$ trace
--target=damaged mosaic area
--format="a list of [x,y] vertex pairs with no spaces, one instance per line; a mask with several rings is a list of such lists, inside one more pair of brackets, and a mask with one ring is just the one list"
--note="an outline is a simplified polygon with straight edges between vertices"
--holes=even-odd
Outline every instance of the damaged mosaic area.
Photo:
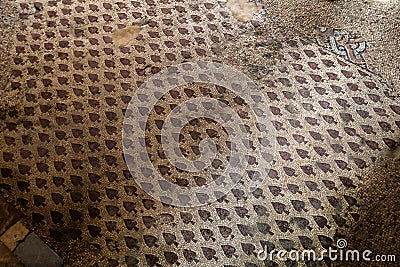
[[[65,266],[266,266],[296,266],[296,262],[259,261],[255,253],[266,246],[278,249],[314,249],[319,251],[335,244],[340,236],[368,247],[372,243],[383,252],[394,253],[400,249],[398,243],[364,235],[370,224],[379,227],[380,218],[398,218],[398,213],[388,202],[397,203],[399,165],[395,150],[399,146],[400,106],[398,97],[399,57],[399,7],[394,0],[380,4],[375,1],[189,1],[60,1],[34,1],[2,2],[0,6],[8,16],[1,16],[2,86],[1,124],[0,187],[5,199],[20,211],[22,224],[33,231],[63,259]],[[206,206],[187,208],[173,207],[153,199],[136,184],[122,154],[122,126],[127,107],[137,89],[145,80],[169,66],[200,60],[214,61],[233,67],[247,75],[258,85],[268,102],[277,145],[270,170],[264,173],[249,165],[246,177],[263,176],[266,180],[257,190],[250,192],[244,183],[240,183],[226,195]],[[206,183],[210,177],[201,176],[178,179],[180,171],[167,163],[159,139],[160,125],[177,104],[198,97],[208,97],[222,101],[248,120],[246,126],[252,132],[259,131],[240,97],[223,88],[208,84],[190,84],[170,91],[157,104],[148,120],[147,151],[154,165],[166,179],[181,185]],[[200,118],[186,125],[180,135],[180,148],[188,159],[193,159],[199,156],[199,141],[210,137],[219,148],[219,157],[210,168],[213,173],[226,166],[230,147],[225,130],[213,121]],[[381,236],[396,236],[399,232],[388,220]],[[308,266],[327,265],[329,261],[300,263]],[[260,159],[248,155],[256,167]],[[375,205],[383,207],[379,214]],[[258,146],[258,140],[249,140]]]

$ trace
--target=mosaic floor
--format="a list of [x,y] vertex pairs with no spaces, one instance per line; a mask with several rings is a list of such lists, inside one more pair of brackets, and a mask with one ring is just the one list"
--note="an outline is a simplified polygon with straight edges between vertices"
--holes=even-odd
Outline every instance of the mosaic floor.
[[[351,266],[349,262],[332,262],[327,259],[300,262],[258,259],[257,252],[267,247],[271,250],[321,250],[338,246],[337,239],[346,239],[350,248],[373,249],[375,253],[394,254],[399,251],[399,176],[400,109],[399,92],[400,4],[395,1],[236,1],[105,1],[32,1],[1,2],[2,69],[0,114],[1,118],[0,191],[13,211],[0,214],[3,218],[10,217],[0,235],[17,222],[30,231],[15,246],[41,239],[60,256],[65,266]],[[123,148],[131,144],[122,136],[130,110],[128,105],[146,80],[177,64],[210,60],[234,68],[255,83],[261,92],[251,99],[265,98],[273,133],[268,140],[259,137],[267,131],[263,123],[255,119],[258,110],[252,110],[244,95],[236,94],[224,87],[209,83],[188,83],[170,90],[148,109],[150,115],[144,123],[144,151],[134,145],[130,153],[142,152],[147,155],[154,170],[167,180],[180,186],[201,186],[215,180],[217,175],[231,164],[229,155],[235,150],[235,141],[246,143],[249,147],[242,179],[223,196],[218,190],[208,192],[216,201],[197,207],[177,207],[152,197],[137,179],[148,174],[139,164],[138,173],[127,167],[131,164]],[[169,115],[182,103],[201,97],[218,100],[232,109],[243,121],[242,127],[249,137],[245,140],[233,140],[226,129],[214,121],[200,116],[186,124],[177,135],[179,149],[186,159],[197,160],[201,154],[201,141],[208,138],[216,144],[217,155],[206,171],[194,174],[183,171],[169,162],[162,144],[162,129]],[[43,262],[24,266],[60,266],[60,260],[56,257],[52,265]],[[167,187],[155,183],[167,197],[172,195]],[[249,190],[248,181],[260,180],[255,190]],[[226,82],[234,88],[236,83],[227,77]],[[376,266],[397,266],[387,262]],[[201,197],[192,195],[193,199],[202,202]],[[9,248],[16,255],[19,248]],[[264,162],[271,163],[267,168],[262,168]],[[200,105],[188,109],[202,109]]]

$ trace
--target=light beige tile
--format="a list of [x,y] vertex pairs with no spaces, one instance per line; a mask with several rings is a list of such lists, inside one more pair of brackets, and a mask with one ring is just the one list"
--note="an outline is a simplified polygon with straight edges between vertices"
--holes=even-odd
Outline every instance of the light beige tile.
[[9,250],[14,251],[18,244],[22,241],[23,241],[29,232],[29,230],[19,221],[16,223],[7,230],[0,238],[0,240]]

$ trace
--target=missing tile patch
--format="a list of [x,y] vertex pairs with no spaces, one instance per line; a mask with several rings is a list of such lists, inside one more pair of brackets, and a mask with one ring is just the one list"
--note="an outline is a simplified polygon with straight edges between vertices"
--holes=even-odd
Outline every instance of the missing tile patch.
[[238,20],[242,22],[246,22],[250,21],[253,17],[253,15],[258,9],[255,3],[254,2],[250,2],[247,0],[228,0],[227,2],[227,6],[230,10],[231,11],[233,16]]
[[134,39],[138,36],[142,29],[142,27],[137,25],[132,25],[134,26],[129,26],[122,29],[120,29],[114,32],[112,37],[115,43],[122,46],[127,45]]

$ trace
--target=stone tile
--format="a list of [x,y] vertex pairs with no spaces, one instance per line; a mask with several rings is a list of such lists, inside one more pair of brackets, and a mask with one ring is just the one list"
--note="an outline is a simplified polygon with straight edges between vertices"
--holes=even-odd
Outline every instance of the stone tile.
[[12,226],[0,237],[0,241],[4,243],[4,244],[9,250],[14,251],[18,244],[28,235],[29,231],[19,220],[17,223],[16,223]]
[[49,247],[34,233],[30,233],[26,238],[16,249],[14,253],[21,261],[25,267],[40,267],[44,266],[49,267],[59,267],[63,265],[62,259]]
[[19,261],[5,245],[1,242],[0,243],[0,267],[6,266],[7,267],[23,267],[23,266]]

